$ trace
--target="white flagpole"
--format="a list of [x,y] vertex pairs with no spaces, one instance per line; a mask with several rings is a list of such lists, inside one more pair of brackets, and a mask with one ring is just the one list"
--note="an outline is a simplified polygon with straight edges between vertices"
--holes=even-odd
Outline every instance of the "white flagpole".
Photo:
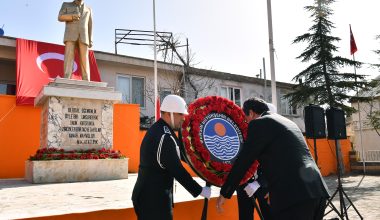
[[153,0],[153,18],[154,36],[154,103],[155,109],[154,107],[155,113],[155,120],[156,122],[158,118],[157,111],[158,104],[157,101],[158,97],[157,78],[157,54],[156,45],[157,47],[156,40],[156,23],[155,6],[155,0]]
[[[357,100],[358,104],[358,108],[359,126],[360,142],[362,158],[363,168],[363,173],[366,174],[366,163],[365,165],[366,159],[365,152],[363,144],[362,129],[361,112],[360,106],[360,102],[361,101]],[[354,64],[354,72],[356,76],[356,67]],[[357,89],[357,91],[356,96],[359,97],[359,93]],[[355,57],[353,53],[353,61],[355,61]],[[356,77],[355,80],[356,82]]]
[[278,110],[277,103],[276,82],[275,77],[275,73],[274,54],[274,49],[273,36],[272,19],[271,4],[271,0],[267,0],[267,5],[268,23],[269,43],[270,62],[271,72],[271,83],[272,99],[272,103]]
[[[362,129],[361,113],[360,106],[360,102],[361,101],[357,100],[358,104],[358,108],[359,126],[360,142],[362,158],[363,168],[363,173],[366,174],[366,163],[365,165],[366,157],[365,152],[363,144]],[[351,45],[351,40],[353,37],[352,31],[351,28],[351,24],[349,25],[350,29],[350,47]],[[359,96],[359,90],[357,89],[356,94],[357,99]],[[354,54],[356,51],[352,54],[353,60],[354,62],[355,60],[355,56]],[[356,65],[354,65],[354,73],[356,76]],[[356,77],[355,79],[355,83],[357,81]],[[356,46],[356,43],[355,44]]]
[[264,94],[263,92],[264,97],[264,101],[267,101],[266,91],[267,89],[267,85],[266,72],[265,63],[265,59],[263,56],[263,66],[264,80]]

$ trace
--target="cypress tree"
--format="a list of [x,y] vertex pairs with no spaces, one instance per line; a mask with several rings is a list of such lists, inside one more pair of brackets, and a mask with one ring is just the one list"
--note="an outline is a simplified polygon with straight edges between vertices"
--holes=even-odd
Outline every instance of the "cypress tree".
[[[296,37],[292,44],[303,43],[307,43],[307,48],[296,58],[305,63],[311,63],[308,67],[296,75],[293,79],[297,83],[293,88],[295,91],[284,96],[289,99],[290,103],[297,106],[313,103],[314,104],[323,105],[327,104],[331,107],[337,107],[342,108],[349,115],[355,110],[351,107],[345,105],[349,100],[356,99],[356,90],[363,88],[368,84],[365,80],[365,75],[356,74],[353,67],[361,68],[362,62],[356,61],[339,56],[334,56],[338,51],[338,47],[333,45],[341,40],[339,37],[332,36],[331,30],[335,28],[334,23],[329,20],[334,11],[329,7],[335,0],[314,0],[314,5],[305,7],[305,10],[311,13],[311,17],[314,21],[307,33]],[[353,72],[340,72],[343,67],[352,67]]]

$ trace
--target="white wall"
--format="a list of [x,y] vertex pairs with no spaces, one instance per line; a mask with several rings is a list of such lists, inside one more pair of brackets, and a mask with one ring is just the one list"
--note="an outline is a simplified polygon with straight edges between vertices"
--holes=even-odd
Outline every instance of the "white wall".
[[[362,152],[362,146],[364,146],[364,151],[373,150],[380,150],[380,137],[369,123],[367,117],[370,112],[371,105],[368,103],[360,103],[360,115],[361,127],[362,131],[360,134],[359,117],[359,112],[353,113],[352,118],[353,128],[354,134],[353,141],[355,150]],[[380,103],[378,98],[373,104],[373,110],[380,110]],[[359,110],[358,103],[352,103],[352,107]]]

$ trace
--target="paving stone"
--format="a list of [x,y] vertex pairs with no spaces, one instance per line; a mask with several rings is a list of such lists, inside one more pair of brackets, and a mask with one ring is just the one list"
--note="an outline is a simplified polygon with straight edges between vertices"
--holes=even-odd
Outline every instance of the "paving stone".
[[[11,219],[26,218],[74,213],[79,213],[90,212],[108,209],[123,209],[132,208],[131,196],[134,184],[136,180],[136,174],[131,174],[128,179],[107,181],[49,184],[31,184],[22,179],[0,179],[0,219]],[[375,220],[380,219],[380,176],[347,175],[342,178],[342,184],[344,191],[351,200],[364,219]],[[202,197],[193,198],[179,183],[175,184],[174,200],[176,203],[181,202],[202,199]],[[337,187],[337,176],[330,176],[325,178],[331,192],[333,194]],[[349,219],[360,219],[351,205],[348,209],[348,215]],[[326,215],[324,219],[332,219],[339,216],[333,211]],[[217,197],[219,193],[219,188],[212,186],[212,197]],[[339,199],[338,195],[333,198],[333,203],[340,211]],[[199,178],[194,178],[202,185],[206,184]],[[345,199],[347,206],[349,206],[347,199]]]

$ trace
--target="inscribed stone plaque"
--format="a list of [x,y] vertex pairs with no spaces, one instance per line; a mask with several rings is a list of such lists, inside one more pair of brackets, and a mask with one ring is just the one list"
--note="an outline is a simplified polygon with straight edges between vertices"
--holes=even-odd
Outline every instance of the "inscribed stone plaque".
[[62,125],[61,129],[62,135],[62,146],[76,146],[86,148],[97,148],[101,147],[102,143],[102,101],[98,100],[75,99],[68,102],[64,102],[62,106]]
[[47,143],[48,127],[48,114],[49,112],[48,105],[49,104],[45,103],[42,108],[41,115],[41,119],[40,142],[42,147],[47,147]]

